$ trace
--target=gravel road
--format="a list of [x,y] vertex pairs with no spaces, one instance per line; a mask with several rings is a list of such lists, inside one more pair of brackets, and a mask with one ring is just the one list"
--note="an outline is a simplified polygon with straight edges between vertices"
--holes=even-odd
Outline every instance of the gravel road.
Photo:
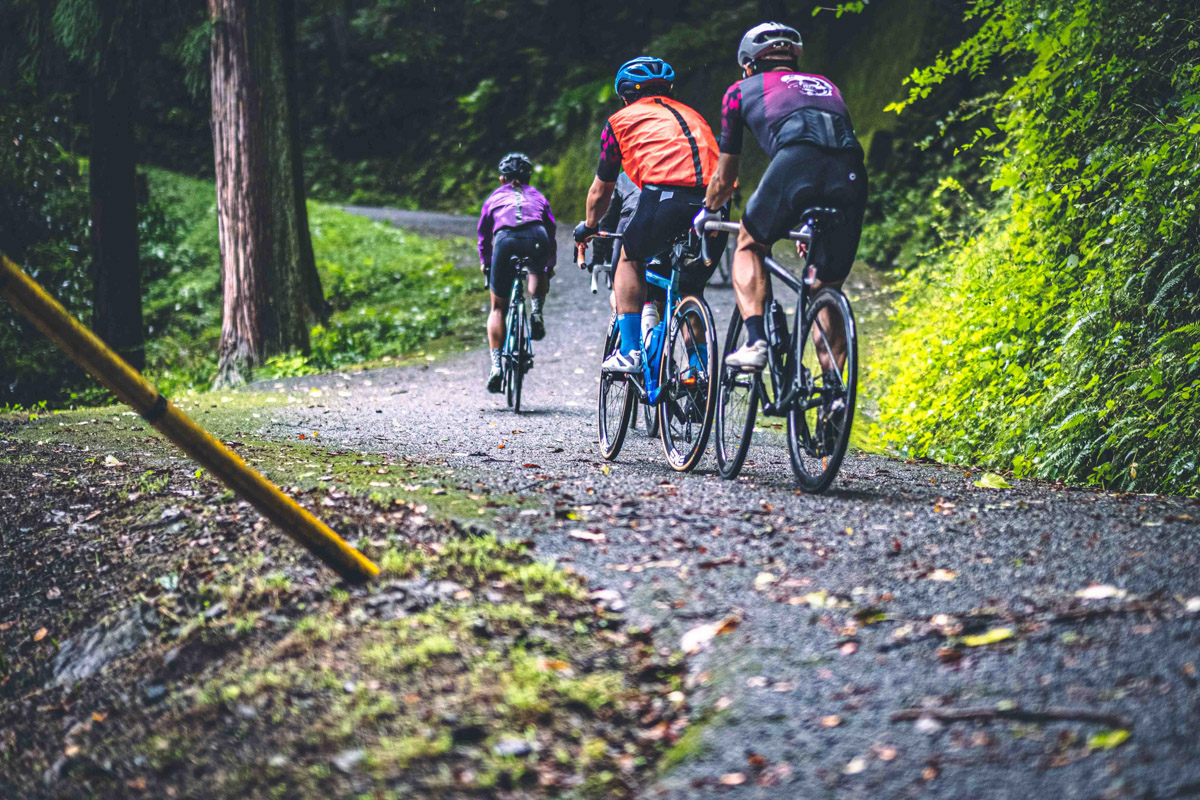
[[[621,594],[631,625],[650,627],[660,646],[679,650],[684,633],[706,624],[735,619],[688,660],[689,732],[645,797],[710,797],[1180,798],[1200,796],[1200,647],[1200,506],[1195,499],[1124,495],[1025,481],[1009,489],[977,488],[980,471],[851,453],[832,492],[818,498],[795,492],[779,434],[762,434],[739,481],[717,479],[711,454],[695,474],[681,476],[665,468],[659,444],[634,431],[618,461],[608,465],[597,453],[594,410],[600,346],[609,307],[570,263],[561,263],[547,307],[547,339],[535,345],[535,366],[525,384],[526,413],[515,415],[484,389],[487,359],[483,348],[423,367],[303,378],[290,383],[323,390],[319,407],[279,412],[266,432],[283,438],[319,428],[322,441],[365,451],[397,453],[472,477],[493,491],[538,495],[543,504],[502,517],[507,534],[534,538],[538,552]],[[443,215],[350,208],[367,215],[443,235],[472,235],[474,220]],[[892,714],[907,708],[982,710],[1026,719],[892,721]],[[1040,719],[1046,710],[1112,714],[1122,719],[1102,721]],[[721,330],[733,305],[729,289],[710,295]],[[1132,735],[1123,743],[1104,731],[1126,723]],[[563,235],[559,254],[571,252]]]

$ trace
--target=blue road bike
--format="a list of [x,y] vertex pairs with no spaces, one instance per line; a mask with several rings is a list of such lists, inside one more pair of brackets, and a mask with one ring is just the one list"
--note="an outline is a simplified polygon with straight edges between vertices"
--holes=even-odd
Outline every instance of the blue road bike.
[[[601,453],[608,460],[617,459],[639,402],[653,410],[667,463],[676,471],[691,471],[700,462],[711,434],[716,402],[716,373],[717,365],[716,330],[711,309],[703,298],[679,295],[679,279],[688,254],[686,234],[665,254],[671,265],[670,277],[664,277],[647,268],[645,279],[666,292],[665,313],[644,344],[641,373],[601,373],[598,397],[598,430]],[[613,314],[605,341],[602,360],[621,348],[620,332]],[[621,235],[601,232],[596,238],[622,239]],[[584,268],[583,250],[580,246],[579,265]]]

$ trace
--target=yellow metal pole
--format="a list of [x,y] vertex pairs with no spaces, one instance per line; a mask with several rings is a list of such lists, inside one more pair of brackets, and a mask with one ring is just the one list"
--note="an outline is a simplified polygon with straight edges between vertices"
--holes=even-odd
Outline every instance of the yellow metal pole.
[[379,568],[327,526],[298,504],[168,401],[154,386],[109,348],[93,333],[72,316],[11,260],[0,253],[0,293],[40,331],[53,341],[70,357],[191,457],[250,503],[285,532],[349,581],[365,581],[379,573]]

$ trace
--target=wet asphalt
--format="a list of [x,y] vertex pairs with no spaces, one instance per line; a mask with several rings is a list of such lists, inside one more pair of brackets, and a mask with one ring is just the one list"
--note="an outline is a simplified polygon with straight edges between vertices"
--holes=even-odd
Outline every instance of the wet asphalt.
[[[482,347],[423,366],[309,377],[284,383],[322,392],[307,408],[281,407],[261,432],[281,439],[318,429],[323,444],[406,457],[527,501],[500,513],[501,533],[534,541],[537,552],[586,576],[593,587],[619,591],[630,627],[649,628],[660,647],[678,650],[685,633],[708,623],[737,620],[688,659],[686,686],[691,730],[665,770],[647,781],[645,797],[844,798],[1200,798],[1200,598],[1200,514],[1196,499],[1119,494],[1021,481],[1009,489],[976,488],[979,469],[902,461],[852,451],[831,491],[819,497],[796,492],[779,432],[760,431],[741,478],[731,483],[716,478],[712,452],[692,475],[668,470],[658,442],[635,429],[615,463],[598,456],[595,417],[598,361],[610,309],[566,257],[572,248],[561,230],[559,268],[547,306],[547,339],[535,344],[535,366],[525,382],[524,413],[516,416],[484,388],[488,359]],[[381,209],[349,209],[438,235],[473,235],[473,219]],[[1032,711],[1031,720],[892,721],[892,713],[908,708]],[[1112,713],[1130,726],[1129,740],[1110,749],[1109,723],[1039,720],[1045,710]],[[708,292],[721,332],[733,304],[730,289]],[[991,631],[997,641],[984,645],[971,638]]]

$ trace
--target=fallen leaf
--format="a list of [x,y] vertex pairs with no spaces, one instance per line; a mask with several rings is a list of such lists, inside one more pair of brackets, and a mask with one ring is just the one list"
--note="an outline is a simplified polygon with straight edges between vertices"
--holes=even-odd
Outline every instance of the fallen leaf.
[[606,536],[602,533],[593,533],[581,530],[573,530],[568,532],[568,537],[579,540],[591,542],[601,542],[606,541]]
[[928,579],[936,581],[948,582],[956,579],[956,573],[953,571],[942,569],[936,569],[928,575]]
[[1131,735],[1129,731],[1125,729],[1111,729],[1098,732],[1089,737],[1087,741],[1087,747],[1094,750],[1111,750],[1123,744]]
[[883,761],[887,762],[895,759],[897,755],[897,749],[891,746],[883,746],[878,753],[878,758]]
[[1075,592],[1075,596],[1084,599],[1093,599],[1122,598],[1126,596],[1127,592],[1110,585],[1104,584],[1094,584]]
[[107,468],[114,468],[124,466],[125,462],[120,461],[115,457],[111,455],[107,455],[103,462],[103,466]]
[[472,594],[471,590],[467,589],[462,589],[454,593],[454,599],[462,601],[462,600],[466,600],[471,598]]
[[764,768],[767,764],[767,759],[760,754],[747,751],[747,761],[749,765],[755,768],[760,769]]
[[780,762],[767,768],[758,777],[756,782],[761,786],[769,787],[778,785],[792,775],[792,768],[788,762]]
[[865,758],[860,756],[852,759],[847,764],[843,770],[843,773],[847,775],[852,775],[862,773],[867,767],[867,763]]
[[1013,636],[1013,631],[1009,628],[993,628],[982,634],[964,636],[961,640],[962,644],[972,647],[987,645],[1008,639]]
[[721,696],[714,704],[714,709],[719,712],[724,710],[730,706],[732,702],[730,698],[726,696]]
[[698,652],[717,635],[727,634],[736,628],[740,621],[737,617],[728,617],[720,621],[705,624],[694,628],[685,633],[681,639],[681,648],[683,652],[690,655]]
[[57,586],[53,586],[46,592],[46,598],[51,600],[58,599],[61,595],[61,591]]
[[760,592],[765,591],[767,588],[778,580],[777,576],[767,572],[760,572],[756,577],[754,581],[754,590]]
[[746,684],[748,687],[755,688],[761,688],[767,686],[767,678],[763,676],[753,676],[747,679]]
[[1006,481],[1001,475],[989,472],[985,472],[981,478],[973,483],[978,488],[999,489],[1003,489],[1012,488],[1011,484]]
[[853,655],[857,651],[858,647],[856,643],[852,642],[846,642],[839,647],[839,651],[844,655]]
[[1200,596],[1187,599],[1184,603],[1185,612],[1193,613],[1200,613]]
[[545,658],[538,658],[537,666],[538,670],[543,672],[552,671],[562,671],[570,669],[569,663],[561,660]]
[[841,718],[837,715],[829,715],[821,718],[821,725],[828,728],[838,727],[841,723]]
[[74,744],[72,744],[67,746],[64,750],[64,754],[68,757],[72,757],[76,755],[81,751],[81,746]]
[[98,723],[101,723],[105,721],[108,715],[108,712],[93,712],[91,716],[94,721]]
[[533,463],[524,463],[522,468],[539,468],[541,467],[537,464]]
[[48,630],[44,627],[37,630],[33,636],[33,642],[39,642],[45,638],[48,632]]
[[719,783],[723,785],[734,786],[743,784],[746,779],[745,774],[738,772],[733,773],[727,773],[719,777]]
[[921,775],[923,780],[927,781],[931,781],[938,777],[940,771],[934,766],[930,765],[923,768]]
[[939,647],[936,653],[938,660],[943,663],[955,663],[961,660],[963,656],[962,651],[956,648],[950,647]]

